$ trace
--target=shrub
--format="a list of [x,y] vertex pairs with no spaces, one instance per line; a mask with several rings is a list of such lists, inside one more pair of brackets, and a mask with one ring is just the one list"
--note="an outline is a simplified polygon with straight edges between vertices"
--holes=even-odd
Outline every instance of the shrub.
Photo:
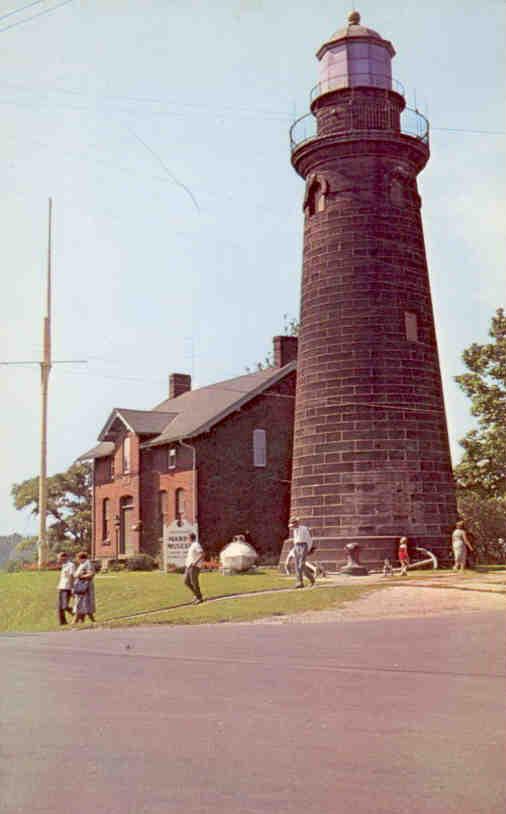
[[24,561],[22,564],[22,571],[59,571],[61,567],[61,564],[54,562],[49,562],[44,566],[40,569],[37,562],[28,562]]
[[106,566],[103,570],[109,572],[107,573],[114,572],[120,572],[126,570],[126,562],[121,560],[115,559],[108,559]]
[[220,566],[219,559],[211,558],[202,562],[201,566],[201,570],[206,571],[214,571],[219,570]]
[[280,552],[266,552],[264,553],[260,553],[257,565],[269,567],[273,567],[277,568],[279,564],[280,556]]
[[152,571],[157,566],[154,558],[148,554],[143,553],[139,553],[128,558],[126,563],[127,571]]

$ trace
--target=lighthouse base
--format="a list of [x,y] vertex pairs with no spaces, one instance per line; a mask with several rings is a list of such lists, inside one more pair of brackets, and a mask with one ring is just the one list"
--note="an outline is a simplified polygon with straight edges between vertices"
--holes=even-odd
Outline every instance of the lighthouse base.
[[[429,535],[404,533],[400,530],[398,534],[376,536],[329,538],[313,538],[317,546],[316,550],[309,555],[309,560],[319,563],[325,571],[346,574],[353,576],[362,576],[373,571],[380,572],[383,568],[385,559],[389,559],[395,568],[399,562],[397,558],[399,538],[403,536],[408,536],[409,551],[412,559],[419,559],[416,549],[420,547],[432,552],[443,567],[452,562],[452,558],[450,546],[450,531],[439,534]],[[350,563],[349,546],[358,544],[360,548],[360,563]],[[280,557],[279,564],[282,570],[292,542],[287,540],[283,546]]]
[[351,576],[365,576],[369,573],[367,569],[363,565],[357,564],[347,565],[340,569],[339,573]]

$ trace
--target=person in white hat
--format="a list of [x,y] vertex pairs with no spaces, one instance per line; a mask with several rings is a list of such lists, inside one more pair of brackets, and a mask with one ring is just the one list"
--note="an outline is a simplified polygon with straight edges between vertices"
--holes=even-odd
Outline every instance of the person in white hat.
[[295,564],[295,568],[297,579],[296,588],[304,588],[303,576],[305,574],[312,586],[315,584],[315,576],[312,570],[306,564],[306,557],[313,548],[313,543],[309,530],[306,526],[301,525],[298,517],[292,517],[289,524],[293,541],[293,549]]
[[57,586],[58,594],[57,607],[59,624],[63,625],[67,624],[66,613],[72,614],[72,609],[70,605],[71,601],[71,597],[75,571],[75,566],[73,560],[68,556],[67,552],[64,551],[59,553],[57,558],[61,568],[59,581]]

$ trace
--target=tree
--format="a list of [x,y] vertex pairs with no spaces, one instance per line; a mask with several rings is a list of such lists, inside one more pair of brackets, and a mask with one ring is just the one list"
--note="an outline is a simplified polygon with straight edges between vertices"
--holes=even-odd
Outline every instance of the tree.
[[489,335],[492,341],[482,345],[474,343],[462,354],[468,372],[456,377],[456,381],[471,400],[471,413],[477,418],[477,427],[469,432],[459,442],[465,451],[462,460],[454,470],[458,488],[457,494],[459,511],[474,539],[474,544],[479,560],[501,560],[505,553],[497,543],[499,538],[506,539],[506,319],[503,309],[498,309],[492,320]]
[[458,384],[471,400],[471,412],[477,419],[478,427],[472,430],[459,442],[464,449],[464,456],[454,472],[461,488],[470,489],[485,498],[502,498],[506,496],[506,317],[501,307],[493,317],[489,334],[492,341],[483,345],[473,343],[463,354],[463,359],[469,372],[456,377]]
[[25,538],[20,538],[20,542],[14,547],[10,555],[9,561],[7,565],[7,571],[13,571],[20,570],[24,564],[35,563],[38,558],[38,541],[36,536],[30,536]]
[[497,541],[501,539],[506,540],[506,501],[495,498],[485,498],[469,489],[459,489],[457,493],[459,514],[465,522],[467,531],[472,535],[473,544],[478,560],[504,562],[504,550]]
[[4,563],[7,563],[12,553],[23,539],[21,535],[17,533],[12,533],[12,534],[0,536],[0,568],[4,567]]
[[[83,549],[89,550],[91,539],[91,465],[86,463],[72,465],[67,471],[48,478],[48,517],[54,521],[48,526],[48,537],[51,553],[55,554],[62,549],[75,551]],[[39,478],[35,477],[18,484],[13,484],[11,491],[15,507],[20,510],[30,508],[32,514],[39,515]]]

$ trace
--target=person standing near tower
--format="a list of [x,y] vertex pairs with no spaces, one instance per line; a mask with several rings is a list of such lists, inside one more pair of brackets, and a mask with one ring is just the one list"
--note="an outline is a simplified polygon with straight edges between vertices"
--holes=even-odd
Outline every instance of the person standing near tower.
[[463,521],[457,521],[456,526],[452,534],[452,546],[454,558],[454,566],[453,570],[458,571],[462,571],[466,568],[467,551],[474,551],[468,538],[465,530]]
[[409,561],[408,545],[408,541],[406,537],[401,537],[399,541],[398,557],[400,564],[400,575],[407,576],[408,567],[410,560]]
[[307,556],[313,548],[313,543],[309,529],[305,526],[300,524],[298,517],[293,517],[289,523],[289,527],[292,531],[293,541],[293,547],[295,563],[295,568],[297,579],[296,588],[304,588],[303,575],[305,574],[311,585],[315,585],[315,577],[312,570],[306,564],[306,560]]

